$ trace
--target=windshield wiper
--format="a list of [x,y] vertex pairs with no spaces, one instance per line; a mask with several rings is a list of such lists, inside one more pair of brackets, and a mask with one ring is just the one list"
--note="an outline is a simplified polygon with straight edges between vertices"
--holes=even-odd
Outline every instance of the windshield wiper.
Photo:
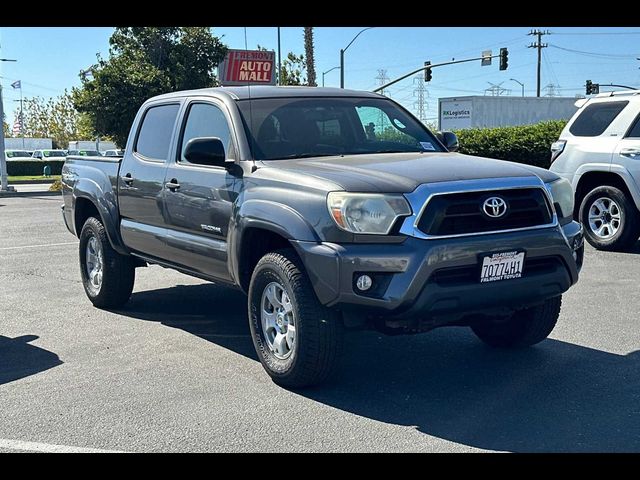
[[294,154],[280,157],[271,159],[268,160],[287,159],[297,159],[318,157],[337,156],[344,155],[341,153],[304,153],[300,154]]

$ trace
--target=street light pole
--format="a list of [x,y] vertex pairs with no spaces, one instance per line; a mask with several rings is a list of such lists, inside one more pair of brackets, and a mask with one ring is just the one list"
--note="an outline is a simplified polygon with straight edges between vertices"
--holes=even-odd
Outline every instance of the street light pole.
[[337,66],[336,66],[324,72],[322,72],[322,87],[326,86],[325,85],[325,74],[326,74],[336,69],[338,69],[341,67]]
[[340,88],[344,88],[344,53],[358,37],[361,34],[365,31],[376,27],[366,27],[357,33],[355,37],[349,43],[345,48],[340,50],[340,67],[341,71],[340,82]]
[[513,78],[509,79],[521,85],[522,93],[522,97],[526,96],[525,95],[525,85],[521,82]]
[[[8,180],[5,148],[4,125],[4,114],[2,94],[2,86],[0,82],[0,121],[3,125],[0,134],[0,192],[5,192],[14,191],[14,188],[8,185]],[[0,62],[16,62],[16,60],[0,58]]]

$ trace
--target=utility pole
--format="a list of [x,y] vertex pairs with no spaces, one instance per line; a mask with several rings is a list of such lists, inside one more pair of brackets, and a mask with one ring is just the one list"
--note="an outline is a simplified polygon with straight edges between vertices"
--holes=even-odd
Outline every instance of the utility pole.
[[[387,69],[378,69],[378,75],[375,79],[378,85],[383,86],[389,81],[389,77],[387,75]],[[380,109],[379,118],[379,131],[382,132],[384,131],[384,112]],[[379,92],[381,95],[385,95],[385,90],[383,89]]]
[[421,122],[424,123],[426,122],[425,108],[428,108],[425,101],[425,96],[429,96],[424,84],[424,78],[422,74],[419,74],[414,77],[413,82],[415,86],[413,94],[417,99],[414,104],[416,115]]
[[278,81],[278,85],[281,85],[281,71],[282,73],[281,67],[282,69],[281,62],[281,36],[280,27],[277,27],[277,33],[278,55],[278,75],[277,77]]
[[547,91],[546,92],[545,96],[550,97],[554,97],[559,95],[557,91],[560,87],[560,85],[556,85],[552,83],[550,83],[543,88]]
[[537,97],[540,97],[541,81],[541,60],[542,48],[548,47],[548,44],[542,42],[542,36],[550,34],[549,30],[543,31],[536,29],[531,31],[530,31],[528,35],[533,36],[537,36],[537,40],[529,45],[528,44],[528,48],[536,48],[537,50]]
[[502,87],[502,82],[498,84],[494,84],[490,82],[486,82],[492,86],[490,87],[485,89],[485,96],[487,96],[487,92],[489,92],[491,97],[492,96],[501,96],[504,94],[508,95],[512,92],[510,91],[512,90]]

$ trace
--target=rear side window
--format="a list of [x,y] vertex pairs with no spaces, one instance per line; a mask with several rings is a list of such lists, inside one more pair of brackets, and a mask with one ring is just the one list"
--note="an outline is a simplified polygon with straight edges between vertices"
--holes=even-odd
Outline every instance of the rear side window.
[[640,114],[636,119],[634,124],[630,130],[627,136],[627,137],[632,138],[640,138]]
[[135,151],[147,158],[159,160],[164,160],[168,159],[171,138],[173,131],[179,108],[179,104],[168,104],[149,108],[145,114],[137,139]]
[[597,103],[586,106],[571,126],[570,131],[573,135],[586,137],[599,136],[606,130],[611,123],[625,107],[629,101],[617,101],[615,102]]

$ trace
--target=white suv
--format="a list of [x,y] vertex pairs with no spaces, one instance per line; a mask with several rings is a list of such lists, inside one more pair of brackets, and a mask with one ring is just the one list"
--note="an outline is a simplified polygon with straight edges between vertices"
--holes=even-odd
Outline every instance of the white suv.
[[586,100],[579,100],[576,104],[579,108],[563,130],[558,141],[551,146],[551,170],[570,181],[575,193],[574,217],[584,225],[586,240],[596,248],[604,250],[616,250],[628,248],[635,244],[640,234],[640,90],[621,92],[607,92]]

